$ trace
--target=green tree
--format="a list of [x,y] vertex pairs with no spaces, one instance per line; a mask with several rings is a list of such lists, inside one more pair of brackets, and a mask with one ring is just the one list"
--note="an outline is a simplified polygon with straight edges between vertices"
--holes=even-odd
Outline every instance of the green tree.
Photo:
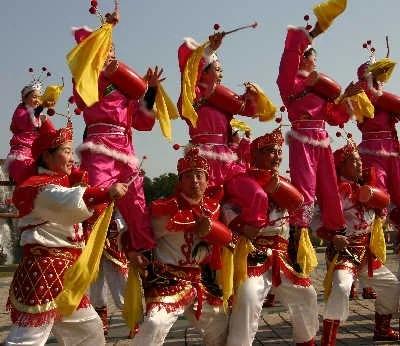
[[174,173],[166,173],[152,179],[151,179],[146,176],[144,178],[144,187],[145,195],[147,203],[148,203],[159,198],[166,197],[170,195],[175,191],[175,187],[178,181],[178,176]]

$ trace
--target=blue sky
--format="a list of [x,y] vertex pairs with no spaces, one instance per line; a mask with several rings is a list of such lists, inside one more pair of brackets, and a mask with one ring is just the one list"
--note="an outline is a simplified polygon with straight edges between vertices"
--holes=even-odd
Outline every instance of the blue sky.
[[[164,84],[171,97],[175,100],[179,97],[180,77],[177,61],[177,49],[184,37],[191,36],[202,42],[213,30],[213,23],[219,23],[224,31],[256,20],[260,24],[257,29],[240,32],[225,39],[218,53],[224,69],[224,84],[238,92],[242,91],[241,83],[245,81],[256,81],[279,107],[282,103],[275,83],[287,25],[304,25],[303,15],[309,13],[313,24],[312,6],[318,2],[310,0],[282,0],[278,1],[262,0],[241,1],[237,0],[205,0],[201,1],[187,0],[121,0],[121,21],[114,31],[114,39],[118,58],[134,68],[139,74],[144,74],[148,66],[163,65],[167,79]],[[2,57],[0,67],[0,108],[3,120],[0,129],[0,157],[5,157],[9,148],[10,131],[9,126],[12,114],[19,101],[19,91],[30,80],[29,67],[47,66],[53,74],[51,82],[57,82],[63,75],[67,84],[57,110],[64,112],[67,98],[71,95],[70,75],[65,60],[65,55],[75,45],[69,27],[87,25],[96,28],[99,20],[88,12],[90,0],[12,0],[3,3],[1,14],[2,29],[0,33]],[[391,46],[391,57],[398,62],[400,57],[399,20],[400,4],[399,0],[349,0],[347,10],[326,33],[316,39],[314,45],[318,51],[318,68],[335,79],[344,86],[350,81],[356,78],[355,71],[358,65],[367,59],[367,53],[361,46],[364,41],[371,39],[377,50],[378,59],[386,54],[385,35],[389,35]],[[166,172],[174,172],[179,155],[161,135],[157,124],[152,132],[134,133],[134,141],[139,155],[147,155],[144,167],[149,176],[154,177]],[[183,120],[176,120],[173,125],[173,143],[187,143],[187,129]],[[275,122],[263,123],[250,120],[254,135],[258,136],[277,127]],[[399,70],[395,70],[393,77],[385,89],[400,94]],[[76,146],[80,143],[84,123],[82,118],[76,117],[74,121]],[[113,0],[99,0],[99,7],[107,11],[113,8]],[[336,128],[330,130],[334,147],[344,144],[334,136]],[[360,134],[351,123],[348,127],[357,139]],[[54,119],[58,126],[63,125],[64,119],[60,117]]]

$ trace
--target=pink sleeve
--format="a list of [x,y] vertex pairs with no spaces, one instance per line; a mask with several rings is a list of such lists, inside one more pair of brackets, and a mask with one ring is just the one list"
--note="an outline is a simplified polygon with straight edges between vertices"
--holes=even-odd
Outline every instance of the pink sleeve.
[[311,38],[304,28],[297,28],[289,27],[286,38],[284,51],[281,58],[277,82],[283,102],[286,102],[290,96],[295,93],[295,78],[298,72],[302,56],[307,47],[311,42]]
[[28,130],[31,130],[33,124],[32,123],[29,112],[24,107],[20,105],[16,109],[13,115],[10,127],[10,129],[14,134]]
[[155,117],[152,111],[146,109],[144,105],[142,105],[139,101],[135,100],[130,102],[129,111],[132,115],[132,127],[139,131],[151,131],[154,126],[155,122]]

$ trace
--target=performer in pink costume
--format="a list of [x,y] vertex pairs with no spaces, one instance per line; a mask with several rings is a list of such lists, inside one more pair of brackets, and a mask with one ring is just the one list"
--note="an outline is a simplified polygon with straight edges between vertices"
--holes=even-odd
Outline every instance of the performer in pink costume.
[[6,160],[6,166],[10,177],[17,185],[21,183],[29,177],[35,174],[37,168],[32,157],[32,144],[39,135],[39,130],[43,122],[50,121],[45,114],[40,114],[43,109],[40,99],[42,88],[42,83],[36,79],[24,87],[21,92],[21,98],[22,102],[18,105],[13,115],[10,129],[13,133],[13,137],[10,141],[10,150]]
[[[258,327],[258,322],[266,295],[274,287],[274,292],[286,307],[290,307],[289,309],[293,323],[293,338],[296,345],[309,346],[315,345],[314,338],[318,329],[318,314],[317,295],[310,278],[306,278],[294,270],[288,255],[289,223],[289,214],[286,207],[275,202],[271,194],[276,188],[270,179],[258,179],[264,176],[269,177],[272,169],[277,175],[282,156],[283,137],[279,128],[252,141],[251,148],[252,166],[249,170],[249,175],[263,187],[268,197],[268,207],[265,211],[268,216],[268,223],[252,240],[256,250],[249,254],[247,265],[248,278],[239,287],[233,302],[227,345],[252,346]],[[223,213],[226,223],[230,224],[240,210],[243,205],[233,205],[229,203],[223,206]],[[293,196],[287,191],[283,197],[288,202]]]
[[309,227],[314,207],[314,201],[316,197],[322,210],[323,223],[329,230],[341,230],[344,226],[344,220],[338,191],[336,175],[327,131],[324,124],[339,125],[349,120],[349,116],[344,106],[329,101],[312,90],[312,86],[318,78],[318,74],[315,70],[316,62],[316,54],[314,48],[308,48],[312,41],[321,32],[318,23],[310,33],[303,28],[289,27],[281,60],[277,82],[282,99],[287,109],[292,128],[289,134],[289,161],[291,181],[302,193],[305,199],[303,207],[291,215],[291,224],[298,227]]
[[[360,191],[363,187],[358,184],[362,179],[362,163],[354,144],[349,144],[334,152],[335,162],[340,179],[339,188],[344,210],[344,214],[347,227],[346,231],[341,234],[327,232],[323,227],[317,230],[317,234],[329,243],[326,254],[329,262],[333,260],[335,255],[339,253],[338,257],[333,269],[332,288],[325,306],[323,326],[323,336],[321,342],[321,346],[334,346],[336,342],[336,335],[339,325],[347,319],[349,310],[349,297],[352,284],[357,276],[365,283],[376,290],[374,340],[399,340],[399,332],[394,330],[390,326],[390,319],[393,313],[398,311],[400,292],[400,283],[394,274],[377,258],[373,255],[370,245],[371,232],[376,214],[375,209],[379,209],[372,201],[363,204]],[[378,193],[387,196],[382,190],[376,189],[374,193]]]
[[[195,107],[198,115],[196,128],[186,119],[189,129],[190,143],[199,147],[200,154],[208,159],[210,165],[209,186],[224,185],[226,194],[229,198],[245,200],[246,208],[240,216],[242,222],[252,227],[262,227],[266,222],[264,210],[267,206],[267,201],[261,187],[245,175],[246,167],[238,159],[237,155],[229,146],[232,134],[232,129],[230,124],[233,114],[229,114],[207,102],[207,98],[212,94],[215,87],[222,80],[222,67],[214,52],[221,45],[223,35],[219,33],[210,36],[210,45],[205,50],[205,54],[200,61],[196,91]],[[183,72],[190,55],[199,44],[191,38],[187,38],[179,48],[178,55],[180,71]],[[242,115],[255,115],[255,105],[249,88],[243,96],[244,106],[244,111]]]
[[[75,101],[82,110],[86,126],[84,142],[77,149],[81,156],[81,167],[89,172],[89,183],[94,186],[107,187],[116,181],[131,181],[128,192],[123,198],[117,201],[116,205],[127,224],[128,230],[128,235],[124,240],[126,249],[131,260],[136,260],[131,256],[139,256],[137,251],[150,249],[155,245],[151,228],[148,210],[145,203],[143,188],[143,177],[140,172],[138,160],[135,155],[132,138],[132,128],[141,131],[149,131],[154,127],[155,119],[152,110],[157,90],[156,85],[163,71],[156,67],[154,71],[150,68],[146,76],[149,87],[143,100],[133,100],[128,98],[111,83],[101,71],[99,81],[99,89],[100,101],[87,108],[74,88]],[[74,31],[75,38],[78,43],[87,37],[91,32],[85,28],[80,28]],[[110,62],[115,59],[113,48],[109,57]],[[141,255],[141,262],[145,260]]]
[[359,80],[357,84],[362,87],[372,103],[375,107],[374,118],[364,118],[363,123],[358,123],[358,127],[362,133],[362,140],[359,146],[359,150],[363,163],[365,169],[374,169],[376,176],[376,182],[377,186],[388,192],[391,198],[391,202],[395,208],[391,213],[391,220],[398,230],[400,230],[400,187],[399,183],[400,179],[400,152],[398,139],[395,125],[399,121],[400,105],[397,113],[391,112],[385,109],[385,106],[381,99],[383,92],[383,83],[378,82],[372,73],[367,72],[370,61],[359,66],[357,73]]

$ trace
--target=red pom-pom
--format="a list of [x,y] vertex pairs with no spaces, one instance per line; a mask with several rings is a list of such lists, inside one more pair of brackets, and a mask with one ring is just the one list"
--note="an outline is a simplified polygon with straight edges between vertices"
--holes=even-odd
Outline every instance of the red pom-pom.
[[220,28],[220,26],[217,22],[215,25],[214,23],[214,27],[213,25],[215,31],[218,31]]
[[340,124],[339,127],[339,128],[343,129],[344,128],[344,124]]
[[147,159],[147,156],[145,155],[143,155],[142,159],[145,160]]
[[304,17],[304,20],[307,21],[311,18],[309,16],[307,13]]
[[348,139],[352,138],[352,134],[350,133],[348,133],[347,136]]
[[336,137],[341,137],[341,133],[340,132],[336,132]]
[[373,53],[375,52],[375,48],[373,46],[371,49],[372,54]]
[[174,144],[173,147],[174,150],[179,150],[180,149],[180,145],[178,144]]
[[97,10],[96,8],[92,6],[92,7],[89,8],[89,12],[92,14],[95,14]]
[[48,71],[46,75],[49,77],[51,76],[51,73],[49,72]]
[[367,43],[363,43],[362,47],[365,48],[367,48],[368,44],[367,46]]
[[47,69],[46,67],[42,67],[42,70],[43,72],[48,70]]
[[312,27],[309,23],[306,27],[306,31],[307,29],[308,31],[312,29]]
[[74,96],[70,96],[68,100],[69,103],[71,104],[75,102]]
[[31,74],[33,72],[33,68],[29,68],[28,72],[29,71]]
[[281,123],[282,122],[282,118],[276,118],[275,121],[277,123]]
[[366,44],[367,43],[369,45],[371,45],[372,41],[371,40],[367,40]]
[[55,114],[55,110],[52,108],[48,108],[47,111],[47,115],[52,116]]
[[285,112],[286,111],[286,107],[285,106],[281,106],[280,108],[280,112]]
[[82,111],[78,108],[75,108],[74,112],[76,115],[80,115]]
[[97,7],[98,6],[98,2],[96,0],[92,0],[90,3],[92,7]]

